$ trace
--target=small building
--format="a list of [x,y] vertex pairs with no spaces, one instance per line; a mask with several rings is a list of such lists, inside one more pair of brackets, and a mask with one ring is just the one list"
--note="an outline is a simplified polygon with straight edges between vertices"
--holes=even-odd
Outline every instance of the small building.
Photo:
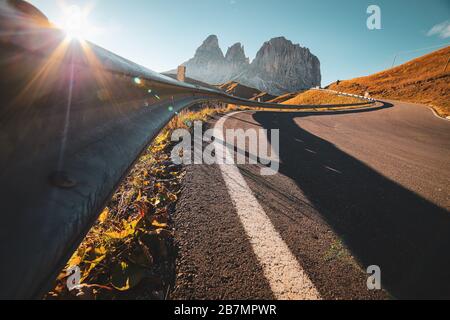
[[185,82],[186,78],[186,66],[178,66],[177,76],[177,80],[183,82]]

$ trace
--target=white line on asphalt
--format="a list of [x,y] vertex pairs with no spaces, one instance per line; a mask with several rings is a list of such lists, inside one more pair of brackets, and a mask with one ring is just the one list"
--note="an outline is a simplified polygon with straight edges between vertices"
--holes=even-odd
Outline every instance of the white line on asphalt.
[[[321,299],[320,294],[287,245],[283,240],[258,202],[236,165],[231,165],[223,164],[219,165],[230,196],[234,204],[238,215],[260,264],[269,283],[274,296],[278,299],[283,300],[317,300]],[[233,113],[222,118],[217,122],[214,129],[215,141],[224,141],[223,126],[228,117],[237,114]],[[216,147],[216,154],[224,155],[226,160],[230,156],[233,158],[228,148],[217,142]]]
[[328,166],[325,166],[326,169],[334,172],[340,174],[342,174],[342,172],[338,170]]
[[313,154],[317,154],[318,153],[310,149],[305,148],[306,151]]

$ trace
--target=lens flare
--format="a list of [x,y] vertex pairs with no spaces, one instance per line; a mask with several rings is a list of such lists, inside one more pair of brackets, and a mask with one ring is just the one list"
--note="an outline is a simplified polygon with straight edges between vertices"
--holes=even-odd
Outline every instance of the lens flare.
[[73,39],[83,40],[90,35],[91,28],[88,23],[87,15],[88,15],[86,11],[75,5],[73,5],[65,9],[65,16],[63,28],[66,33],[68,38]]

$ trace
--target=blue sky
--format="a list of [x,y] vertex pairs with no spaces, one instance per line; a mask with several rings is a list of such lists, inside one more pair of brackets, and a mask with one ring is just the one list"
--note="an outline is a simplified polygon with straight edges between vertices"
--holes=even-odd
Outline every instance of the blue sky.
[[[60,25],[64,23],[63,8],[73,5],[89,9],[88,22],[96,31],[87,34],[88,39],[122,56],[156,71],[165,71],[173,68],[193,56],[196,49],[209,34],[217,34],[223,51],[236,42],[241,42],[245,47],[246,53],[252,60],[263,43],[273,37],[283,36],[310,49],[320,59],[322,66],[323,86],[338,79],[346,79],[373,73],[390,67],[396,54],[401,53],[397,59],[397,64],[434,50],[432,47],[450,43],[450,0],[347,0],[343,1],[327,0],[140,0],[30,0],[53,21]],[[382,15],[382,30],[371,30],[366,27],[367,8],[370,4],[379,5]]]

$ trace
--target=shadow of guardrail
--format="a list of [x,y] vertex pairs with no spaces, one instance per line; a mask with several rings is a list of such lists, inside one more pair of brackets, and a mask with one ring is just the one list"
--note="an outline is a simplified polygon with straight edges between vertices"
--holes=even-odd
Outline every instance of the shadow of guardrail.
[[[450,249],[450,216],[448,211],[434,204],[379,173],[358,159],[346,153],[331,143],[299,127],[293,119],[313,114],[260,112],[254,114],[254,119],[266,129],[283,128],[280,133],[280,173],[290,177],[306,195],[322,217],[337,233],[365,268],[371,265],[381,266],[383,285],[394,297],[404,299],[448,299],[450,295],[450,257],[447,253]],[[345,174],[331,174],[322,168],[324,162],[340,169]],[[303,148],[306,144],[316,151],[313,160],[310,153]]]

